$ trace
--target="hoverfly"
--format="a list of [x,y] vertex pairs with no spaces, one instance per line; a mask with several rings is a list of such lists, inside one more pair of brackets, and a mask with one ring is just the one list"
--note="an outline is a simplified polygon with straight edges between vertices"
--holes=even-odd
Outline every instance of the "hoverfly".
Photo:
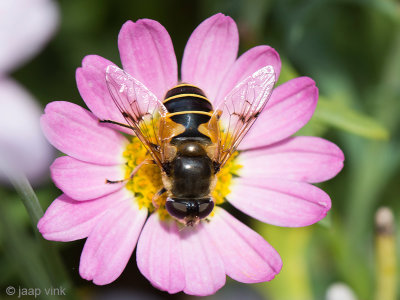
[[275,74],[272,65],[260,69],[240,82],[224,99],[215,109],[203,91],[194,85],[181,83],[166,92],[165,99],[161,101],[140,82],[116,66],[108,66],[106,70],[106,82],[112,98],[128,125],[109,120],[99,121],[131,128],[135,134],[147,149],[152,158],[151,163],[157,164],[160,169],[162,176],[163,187],[154,197],[167,193],[167,198],[165,206],[170,215],[187,226],[193,226],[210,214],[215,206],[211,195],[216,183],[216,176],[236,150],[238,146],[265,106],[272,92],[275,82]]

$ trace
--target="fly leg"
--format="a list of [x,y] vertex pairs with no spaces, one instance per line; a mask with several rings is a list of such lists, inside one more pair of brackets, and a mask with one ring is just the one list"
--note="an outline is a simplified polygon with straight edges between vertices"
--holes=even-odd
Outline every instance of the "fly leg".
[[137,165],[131,173],[129,177],[121,180],[110,180],[106,179],[106,183],[108,183],[112,184],[124,182],[133,178],[133,177],[139,170],[142,166],[149,164],[155,164],[155,161],[152,159],[146,159],[141,162],[141,163]]
[[164,187],[162,188],[153,196],[152,201],[153,206],[157,209],[159,208],[159,203],[158,199],[167,191]]
[[120,123],[115,121],[109,120],[101,120],[98,122],[103,123],[107,123],[117,125],[123,127],[132,129],[132,126],[130,126],[126,124]]

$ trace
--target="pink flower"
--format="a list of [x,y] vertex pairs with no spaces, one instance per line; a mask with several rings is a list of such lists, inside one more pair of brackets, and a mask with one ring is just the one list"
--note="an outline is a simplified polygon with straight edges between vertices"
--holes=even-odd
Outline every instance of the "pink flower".
[[[106,180],[118,180],[126,177],[147,153],[136,138],[128,139],[116,130],[117,126],[102,124],[99,120],[123,121],[108,91],[105,80],[105,67],[114,64],[101,57],[92,55],[86,57],[76,74],[78,89],[90,111],[68,102],[53,102],[48,105],[42,118],[42,127],[49,141],[57,148],[68,155],[56,159],[51,168],[54,183],[65,193],[54,201],[37,226],[46,240],[69,241],[88,237],[80,261],[80,274],[84,278],[100,285],[112,282],[121,274],[137,244],[137,263],[142,274],[157,288],[173,293],[181,291],[195,295],[208,295],[214,293],[225,284],[226,275],[245,284],[268,281],[281,271],[282,264],[280,256],[261,236],[217,206],[209,219],[194,227],[183,227],[175,220],[165,215],[165,210],[154,210],[150,199],[160,185],[159,168],[142,169],[128,182],[109,184]],[[331,202],[327,194],[311,184],[327,180],[335,176],[342,169],[344,157],[342,151],[329,141],[315,137],[290,137],[311,118],[317,102],[318,91],[313,80],[303,77],[291,80],[275,89],[267,106],[239,148],[240,152],[221,171],[215,191],[216,204],[223,202],[225,196],[232,205],[255,218],[274,225],[294,227],[310,225],[322,219],[330,208]],[[181,72],[181,80],[200,87],[215,105],[240,81],[266,65],[271,65],[279,76],[280,60],[275,50],[267,46],[259,46],[251,49],[237,59],[238,35],[236,24],[230,17],[218,14],[204,21],[192,34],[185,49]],[[120,32],[118,42],[123,69],[150,89],[160,100],[167,91],[178,83],[177,64],[171,40],[166,30],[156,21],[144,19],[125,23]]]

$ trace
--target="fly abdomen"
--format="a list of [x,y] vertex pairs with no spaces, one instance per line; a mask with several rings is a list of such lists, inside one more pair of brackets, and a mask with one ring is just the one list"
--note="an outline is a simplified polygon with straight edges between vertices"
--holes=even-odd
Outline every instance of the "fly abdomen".
[[175,113],[179,112],[192,111],[209,112],[212,110],[212,106],[210,102],[206,97],[203,91],[199,88],[195,86],[187,84],[181,84],[176,86],[168,91],[163,102],[169,113]]
[[196,95],[190,95],[184,94],[182,95],[174,96],[174,98],[169,98],[168,102],[164,103],[165,107],[167,108],[168,112],[172,113],[190,111],[195,111],[210,112],[212,109],[212,105],[206,100]]
[[170,89],[166,94],[164,98],[164,103],[167,102],[168,99],[175,96],[185,94],[192,94],[201,96],[207,99],[205,93],[199,88],[195,86],[190,84],[182,83]]
[[179,140],[183,138],[205,139],[209,143],[211,141],[209,137],[201,133],[198,129],[200,125],[208,122],[211,117],[209,113],[204,113],[192,111],[187,112],[179,113],[174,113],[169,115],[170,119],[176,123],[181,124],[185,127],[185,131],[182,133],[176,136],[172,139],[172,143],[175,140]]
[[200,125],[206,123],[210,120],[212,113],[212,105],[202,90],[195,86],[187,84],[181,84],[168,91],[163,102],[163,103],[168,111],[167,117],[171,119],[174,122],[182,125],[185,127],[185,131],[172,139],[171,142],[187,138],[202,139],[210,143],[210,138],[199,131],[198,129]]

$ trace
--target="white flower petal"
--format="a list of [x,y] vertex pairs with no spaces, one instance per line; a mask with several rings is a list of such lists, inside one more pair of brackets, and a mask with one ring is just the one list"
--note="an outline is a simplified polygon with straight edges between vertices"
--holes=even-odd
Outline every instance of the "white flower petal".
[[[49,166],[54,156],[54,151],[45,139],[40,129],[39,120],[42,110],[36,102],[34,98],[16,82],[10,79],[0,79],[0,156],[8,165],[10,169],[16,168],[25,173],[33,183],[40,181],[41,177],[48,172]],[[4,179],[4,174],[0,174],[0,179]]]
[[59,17],[58,7],[54,1],[48,0],[0,0],[0,74],[3,74],[15,68],[30,58],[40,50],[54,32],[57,26]]

